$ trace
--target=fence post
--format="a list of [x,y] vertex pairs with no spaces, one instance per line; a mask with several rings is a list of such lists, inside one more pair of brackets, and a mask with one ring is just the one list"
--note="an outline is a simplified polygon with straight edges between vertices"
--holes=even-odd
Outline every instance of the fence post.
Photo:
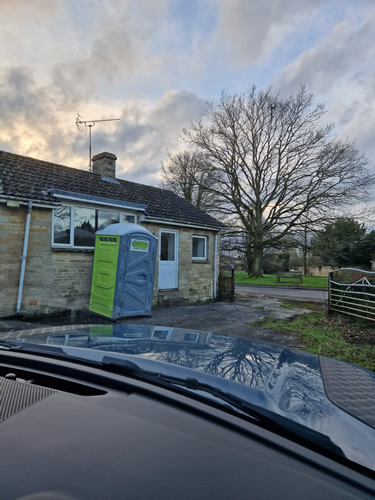
[[231,271],[231,296],[230,301],[233,302],[234,302],[235,288],[235,270],[234,266],[232,266]]
[[331,285],[332,271],[329,271],[328,276],[328,314],[331,314]]

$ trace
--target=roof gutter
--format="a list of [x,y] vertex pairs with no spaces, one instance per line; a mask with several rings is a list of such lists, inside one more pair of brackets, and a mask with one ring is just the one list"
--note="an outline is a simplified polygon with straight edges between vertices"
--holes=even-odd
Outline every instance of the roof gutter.
[[20,313],[22,299],[23,287],[25,273],[26,265],[26,261],[28,246],[29,231],[30,225],[32,206],[32,202],[33,201],[29,200],[28,205],[25,228],[24,242],[23,249],[23,253],[21,257],[21,267],[18,294],[16,309],[16,314],[19,315]]
[[161,218],[160,219],[146,216],[144,219],[141,219],[141,222],[147,222],[160,224],[163,223],[174,226],[187,227],[195,229],[206,229],[219,232],[223,231],[223,227],[205,225],[203,224],[201,225],[197,224],[185,223],[177,221],[173,219],[169,219]]
[[119,200],[112,199],[72,192],[55,189],[49,189],[47,193],[52,195],[58,199],[62,199],[66,200],[83,202],[113,207],[125,209],[129,209],[144,212],[148,206],[144,204],[135,203],[131,202],[122,202]]
[[[20,205],[24,205],[28,206],[30,200],[21,197],[6,195],[0,195],[0,203],[6,203],[11,200],[14,201],[19,202]],[[41,200],[34,200],[33,203],[33,207],[53,209],[61,205],[61,203],[57,201],[55,202],[51,201],[49,202],[45,202]]]

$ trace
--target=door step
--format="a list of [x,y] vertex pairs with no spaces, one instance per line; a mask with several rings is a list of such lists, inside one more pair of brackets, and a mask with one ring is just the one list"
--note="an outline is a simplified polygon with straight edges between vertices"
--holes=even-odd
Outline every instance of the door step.
[[159,297],[159,306],[164,307],[171,307],[186,306],[190,305],[190,303],[189,299],[181,297],[169,297],[161,296],[163,297]]

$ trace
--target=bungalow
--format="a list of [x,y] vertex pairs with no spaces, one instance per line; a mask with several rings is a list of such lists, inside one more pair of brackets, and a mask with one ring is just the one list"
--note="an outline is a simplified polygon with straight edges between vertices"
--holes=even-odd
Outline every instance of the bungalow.
[[153,294],[153,304],[161,304],[180,299],[193,302],[212,299],[216,296],[219,264],[219,235],[223,225],[218,221],[169,191],[115,178],[116,156],[105,152],[94,156],[92,172],[68,167],[6,152],[0,151],[0,318],[16,314],[31,315],[49,314],[69,310],[87,310],[89,303],[95,239],[95,232],[113,223],[139,223],[158,237],[159,252],[156,264]]

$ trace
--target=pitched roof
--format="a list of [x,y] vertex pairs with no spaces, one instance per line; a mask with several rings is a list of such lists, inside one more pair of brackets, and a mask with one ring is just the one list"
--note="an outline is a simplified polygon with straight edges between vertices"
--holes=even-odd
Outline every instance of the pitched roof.
[[42,202],[58,202],[58,196],[54,197],[48,190],[61,190],[118,201],[142,204],[146,205],[146,217],[173,221],[182,223],[222,228],[223,224],[173,193],[167,190],[119,179],[115,180],[119,182],[109,182],[103,179],[101,175],[90,172],[11,153],[0,151],[0,197],[6,198],[10,196],[25,200],[30,200]]

